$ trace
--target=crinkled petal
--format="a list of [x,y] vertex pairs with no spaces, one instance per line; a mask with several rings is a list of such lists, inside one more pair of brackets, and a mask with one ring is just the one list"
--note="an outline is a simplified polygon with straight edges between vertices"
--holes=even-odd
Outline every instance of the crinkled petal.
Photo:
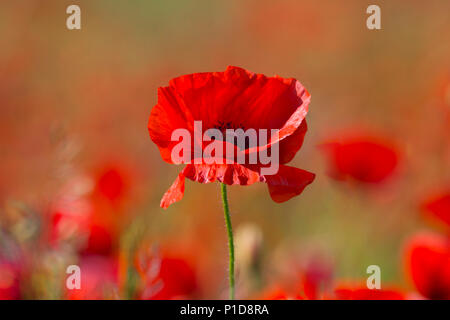
[[264,178],[256,171],[237,164],[188,164],[180,173],[172,185],[164,195],[159,206],[166,209],[172,204],[182,199],[184,195],[185,185],[185,178],[201,183],[220,182],[230,185],[250,185],[256,182],[264,181]]
[[191,164],[186,166],[183,172],[188,179],[202,183],[208,183],[218,181],[230,185],[249,185],[262,180],[260,174],[256,171],[250,169],[238,164],[214,164],[210,165],[206,164]]
[[183,173],[184,172],[181,172],[176,179],[172,185],[164,195],[162,198],[160,205],[162,208],[166,209],[172,204],[182,199],[184,195],[185,185],[185,177]]

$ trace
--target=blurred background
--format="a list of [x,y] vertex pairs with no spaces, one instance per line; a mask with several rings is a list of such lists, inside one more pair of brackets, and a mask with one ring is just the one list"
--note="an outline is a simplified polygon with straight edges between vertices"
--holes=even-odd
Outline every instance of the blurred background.
[[[265,184],[229,187],[229,198],[236,238],[238,262],[238,298],[257,298],[275,288],[308,297],[308,283],[312,283],[314,294],[330,292],[341,282],[365,284],[367,266],[377,265],[381,267],[382,286],[393,286],[408,294],[417,290],[407,271],[404,253],[405,242],[415,233],[424,230],[445,234],[445,228],[436,221],[424,218],[420,207],[429,197],[450,187],[450,4],[447,0],[415,1],[375,1],[381,8],[381,30],[366,29],[366,8],[373,2],[363,1],[261,0],[193,1],[155,0],[115,1],[65,1],[33,0],[0,2],[0,299],[120,299],[227,298],[227,244],[218,184],[196,184],[188,180],[184,199],[164,211],[158,203],[181,169],[164,162],[148,135],[147,124],[152,106],[157,102],[157,88],[179,75],[207,71],[224,71],[228,65],[240,66],[253,72],[298,79],[312,95],[304,145],[291,164],[317,174],[316,180],[302,194],[281,205],[271,201]],[[66,290],[66,267],[72,264],[81,266],[82,290]],[[81,7],[81,30],[66,29],[66,8],[73,3]]]

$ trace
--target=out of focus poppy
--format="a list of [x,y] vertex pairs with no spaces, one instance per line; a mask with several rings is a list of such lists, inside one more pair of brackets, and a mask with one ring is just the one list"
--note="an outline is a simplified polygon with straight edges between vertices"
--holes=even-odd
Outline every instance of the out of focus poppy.
[[81,253],[92,254],[98,254],[107,255],[111,253],[115,245],[117,233],[111,224],[103,222],[99,212],[94,213],[94,208],[91,203],[87,202],[85,207],[83,208],[74,204],[66,204],[52,213],[50,228],[50,243],[55,246],[59,246],[62,243],[69,243],[80,249]]
[[16,300],[21,298],[20,286],[19,279],[19,273],[16,267],[12,264],[5,262],[0,261],[0,300]]
[[[151,139],[158,147],[163,160],[169,163],[174,163],[171,154],[176,142],[172,141],[171,136],[175,129],[185,128],[194,138],[194,121],[202,121],[202,130],[217,129],[223,132],[227,129],[279,129],[278,137],[269,137],[265,145],[241,150],[246,155],[264,149],[271,149],[275,144],[279,144],[279,171],[273,175],[263,175],[260,170],[264,165],[260,163],[251,165],[238,164],[233,160],[234,164],[192,164],[192,161],[183,169],[174,183],[162,198],[161,207],[166,208],[173,203],[182,199],[184,192],[185,178],[202,183],[218,181],[230,185],[250,185],[259,181],[267,183],[272,199],[277,202],[283,202],[301,193],[305,187],[313,181],[315,175],[300,169],[283,165],[290,162],[302,145],[307,128],[305,118],[311,96],[297,80],[278,77],[267,77],[261,74],[256,74],[237,67],[229,67],[223,72],[198,73],[182,76],[171,80],[168,87],[158,88],[158,104],[152,109],[148,124]],[[194,144],[191,144],[191,161],[194,156]],[[205,147],[202,143],[201,148]]]
[[94,300],[113,299],[118,297],[114,295],[114,292],[117,296],[118,288],[118,262],[113,258],[95,255],[87,255],[82,257],[79,263],[80,271],[81,271],[80,278],[81,285],[79,289],[67,289],[66,298],[72,300]]
[[268,300],[282,300],[286,299],[305,300],[317,300],[324,299],[326,295],[331,287],[333,278],[333,265],[329,257],[319,252],[313,254],[302,255],[299,261],[295,260],[290,263],[282,264],[288,268],[284,271],[285,275],[281,276],[282,280],[277,283],[277,285],[270,287],[255,297],[259,299]]
[[449,192],[445,192],[431,198],[424,202],[422,206],[424,211],[427,215],[431,215],[436,218],[443,222],[450,227],[450,190]]
[[197,277],[193,267],[185,258],[166,254],[162,254],[157,250],[149,250],[145,248],[137,253],[135,264],[144,286],[140,294],[140,299],[151,300],[190,299],[195,298],[195,294],[198,288]]
[[329,169],[329,173],[331,177],[337,180],[345,180],[349,178],[362,183],[376,184],[382,182],[392,175],[398,164],[399,157],[396,148],[391,143],[379,138],[364,136],[357,136],[355,137],[345,138],[341,140],[328,142],[323,144],[323,149],[328,157]]
[[63,191],[62,197],[55,202],[51,220],[51,242],[56,245],[62,241],[75,241],[81,252],[85,254],[96,254],[109,255],[116,248],[119,234],[124,222],[124,210],[122,206],[126,201],[129,194],[129,180],[126,172],[120,165],[103,165],[89,177],[84,184],[91,187],[84,187],[84,191],[80,193],[79,179],[74,179]]
[[370,289],[366,287],[362,286],[348,286],[342,285],[337,287],[334,291],[334,295],[333,299],[342,300],[405,300],[405,295],[400,290],[396,289]]
[[289,300],[293,299],[293,296],[289,294],[283,289],[279,287],[274,287],[268,289],[264,291],[260,294],[255,297],[256,300]]
[[450,299],[450,243],[449,238],[437,234],[423,233],[415,236],[409,240],[406,249],[406,265],[407,273],[418,292],[425,297],[429,299]]
[[126,201],[128,196],[130,196],[131,183],[130,178],[130,174],[123,164],[116,163],[104,164],[96,170],[94,174],[95,184],[94,195],[103,199],[113,205],[117,206]]
[[104,171],[97,181],[98,188],[100,193],[112,201],[119,199],[123,195],[124,189],[124,183],[123,178],[117,170],[113,168],[110,168]]
[[304,295],[305,299],[314,300],[323,298],[326,291],[331,284],[333,273],[332,267],[324,261],[316,261],[312,260],[302,273],[300,277],[300,287],[299,289],[302,295]]

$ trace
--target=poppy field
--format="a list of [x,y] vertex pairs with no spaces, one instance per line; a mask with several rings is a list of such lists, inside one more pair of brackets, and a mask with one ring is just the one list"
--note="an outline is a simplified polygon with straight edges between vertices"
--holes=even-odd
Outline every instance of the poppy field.
[[[209,1],[153,0],[119,1],[97,0],[33,0],[0,2],[0,300],[202,300],[211,299],[282,300],[450,300],[450,4],[447,0],[379,1],[245,0]],[[369,28],[367,7],[376,4],[380,10],[380,28]]]

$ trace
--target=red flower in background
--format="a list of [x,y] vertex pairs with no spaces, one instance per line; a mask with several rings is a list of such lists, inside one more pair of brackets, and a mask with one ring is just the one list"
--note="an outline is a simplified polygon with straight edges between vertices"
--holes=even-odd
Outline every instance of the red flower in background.
[[187,164],[174,183],[162,198],[161,207],[166,208],[173,203],[182,199],[184,192],[185,178],[202,183],[218,181],[230,185],[250,185],[259,181],[267,183],[272,199],[277,202],[283,202],[301,193],[305,187],[314,180],[314,174],[300,169],[283,165],[290,162],[302,145],[307,128],[305,118],[311,96],[297,80],[278,77],[268,77],[235,67],[229,67],[223,72],[196,73],[179,77],[171,80],[168,87],[158,88],[158,104],[152,109],[148,125],[149,133],[152,140],[158,147],[162,157],[167,163],[173,163],[171,156],[172,150],[177,143],[171,140],[171,135],[174,130],[182,128],[186,129],[194,136],[194,121],[202,121],[203,130],[215,128],[223,131],[227,129],[280,129],[278,139],[270,139],[266,146],[259,146],[257,150],[245,149],[246,154],[255,152],[261,148],[270,148],[279,142],[280,167],[276,175],[261,175],[262,164],[249,165],[233,164]]
[[450,240],[446,237],[435,234],[420,234],[412,238],[408,243],[406,249],[406,262],[407,272],[416,288],[420,294],[429,299],[450,299]]
[[346,138],[338,141],[326,142],[323,146],[329,159],[329,170],[330,176],[337,180],[344,180],[348,178],[365,183],[379,183],[391,176],[398,163],[398,153],[391,143],[381,140],[383,139],[363,136],[358,136],[354,137]]
[[289,259],[287,263],[281,263],[280,277],[275,284],[269,287],[256,297],[257,299],[270,300],[283,300],[287,299],[302,300],[319,300],[324,299],[331,288],[332,288],[334,275],[334,264],[330,256],[326,253],[313,248],[313,251],[304,248],[302,255],[296,255],[289,252]]
[[[259,295],[254,298],[257,300],[290,300],[295,298],[289,294],[283,289],[279,287],[274,287],[268,289],[264,291]],[[300,299],[302,298],[298,297],[295,299],[302,300]]]
[[55,202],[51,219],[50,240],[52,244],[57,245],[62,242],[82,242],[80,249],[81,253],[107,255],[112,254],[117,246],[118,238],[125,216],[124,204],[129,194],[130,185],[127,171],[121,165],[101,165],[103,166],[89,177],[77,177],[68,183],[62,192],[62,196]]
[[427,215],[431,215],[436,218],[440,220],[450,227],[450,191],[438,195],[431,198],[424,203],[422,207],[424,211]]
[[277,287],[266,291],[256,298],[258,300],[301,300],[305,299],[312,300],[405,300],[405,294],[396,288],[382,289],[369,289],[365,286],[353,285],[347,285],[341,284],[335,288],[332,295],[322,291],[321,295],[307,296],[303,297],[298,294],[289,294],[287,291]]
[[130,178],[130,174],[123,165],[117,164],[102,165],[94,176],[95,187],[90,197],[90,202],[92,207],[92,211],[88,219],[88,224],[89,233],[86,246],[83,253],[108,255],[116,249],[119,236],[127,213],[124,209],[124,204],[129,200],[131,185]]
[[98,178],[97,183],[97,189],[99,193],[108,199],[112,202],[114,202],[122,200],[125,192],[126,192],[126,184],[124,176],[122,172],[118,168],[112,167],[108,167],[103,170]]
[[339,285],[334,291],[334,299],[343,300],[404,300],[405,296],[402,292],[396,289],[370,289],[364,286],[357,286]]
[[82,257],[79,263],[81,273],[80,282],[81,284],[80,289],[67,289],[66,294],[66,298],[72,300],[100,300],[118,298],[113,295],[118,293],[118,263],[116,259],[100,256],[92,255]]
[[140,294],[140,298],[146,300],[159,300],[184,299],[193,298],[198,288],[197,281],[197,277],[191,264],[185,259],[179,256],[168,254],[161,254],[155,250],[148,250],[148,248],[138,252],[135,262],[136,268],[144,284],[144,288]]
[[18,268],[14,264],[3,261],[0,261],[0,300],[16,300],[21,298],[20,283],[19,284],[20,277]]
[[325,293],[332,284],[333,274],[333,267],[324,260],[318,259],[316,258],[309,261],[300,276],[301,281],[300,282],[299,291],[306,299],[311,300],[315,300],[323,298]]

